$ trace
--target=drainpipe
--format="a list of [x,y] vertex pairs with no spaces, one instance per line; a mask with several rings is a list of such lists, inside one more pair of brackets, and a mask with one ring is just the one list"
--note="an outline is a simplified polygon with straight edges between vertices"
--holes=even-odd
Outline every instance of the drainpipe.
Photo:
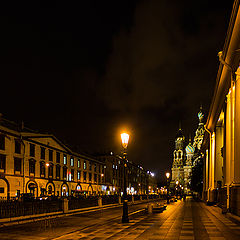
[[21,192],[25,193],[25,144],[23,140],[23,135],[22,137],[21,131],[22,131],[24,127],[24,123],[22,122],[21,126],[20,135],[20,140],[23,145],[23,165],[22,163],[23,167],[23,191]]

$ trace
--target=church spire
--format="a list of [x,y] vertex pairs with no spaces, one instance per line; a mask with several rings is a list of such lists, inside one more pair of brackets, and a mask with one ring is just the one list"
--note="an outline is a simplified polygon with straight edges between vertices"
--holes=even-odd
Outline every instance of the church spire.
[[191,134],[189,134],[189,143],[190,145],[192,141],[191,138]]
[[179,121],[179,130],[183,130],[181,128],[181,121]]
[[204,115],[202,111],[202,104],[200,107],[200,110],[198,114],[199,122],[199,124],[202,124],[203,123]]

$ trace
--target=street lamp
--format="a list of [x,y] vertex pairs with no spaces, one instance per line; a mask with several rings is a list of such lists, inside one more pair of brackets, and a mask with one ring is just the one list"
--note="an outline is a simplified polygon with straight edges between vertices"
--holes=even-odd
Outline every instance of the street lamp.
[[123,150],[123,154],[124,170],[124,179],[123,196],[123,208],[122,223],[127,223],[129,222],[128,213],[128,205],[127,194],[126,177],[127,159],[127,150],[129,138],[129,135],[126,133],[122,133],[121,136]]
[[168,172],[166,173],[167,183],[167,204],[169,204],[169,185],[170,173]]

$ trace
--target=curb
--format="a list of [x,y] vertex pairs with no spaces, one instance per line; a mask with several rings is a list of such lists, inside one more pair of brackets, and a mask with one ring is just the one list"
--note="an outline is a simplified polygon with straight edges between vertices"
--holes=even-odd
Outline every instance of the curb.
[[226,213],[226,217],[233,221],[234,222],[235,222],[240,225],[240,217],[234,214],[230,213]]

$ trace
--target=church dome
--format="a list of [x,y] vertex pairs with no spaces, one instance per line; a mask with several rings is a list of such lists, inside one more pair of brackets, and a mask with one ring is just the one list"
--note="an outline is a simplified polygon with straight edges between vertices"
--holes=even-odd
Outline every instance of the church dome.
[[186,153],[189,154],[194,153],[195,149],[192,145],[193,144],[189,143],[186,148]]

